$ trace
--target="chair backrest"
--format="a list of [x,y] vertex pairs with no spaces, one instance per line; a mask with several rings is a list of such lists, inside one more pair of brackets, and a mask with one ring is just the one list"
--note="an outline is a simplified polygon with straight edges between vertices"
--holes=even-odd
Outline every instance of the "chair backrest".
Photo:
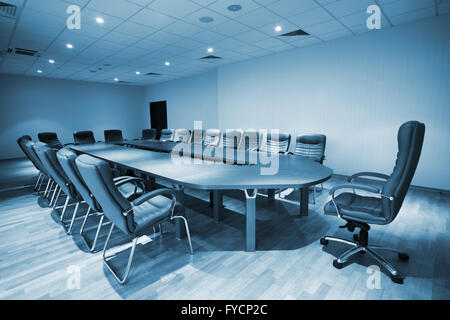
[[261,135],[259,131],[252,129],[248,129],[243,132],[242,137],[241,147],[245,150],[260,149],[261,145],[261,139],[260,135]]
[[206,130],[203,141],[203,145],[206,146],[218,147],[220,143],[221,137],[221,131],[218,129],[210,129]]
[[104,130],[104,134],[105,142],[108,143],[118,143],[123,142],[123,140],[122,131],[120,130],[113,129],[111,130]]
[[49,145],[52,148],[60,149],[64,147],[63,146],[62,144],[59,140],[56,133],[54,132],[41,132],[43,133],[38,133],[38,137],[39,141]]
[[419,161],[424,139],[425,129],[425,124],[415,121],[410,121],[403,124],[399,129],[397,138],[398,142],[398,150],[397,157],[393,171],[388,180],[384,183],[382,192],[384,196],[393,197],[392,201],[383,197],[382,201],[383,205],[383,212],[388,223],[395,219],[401,207],[412,180]]
[[132,212],[129,212],[125,217],[124,213],[132,209],[132,207],[129,201],[119,192],[114,183],[110,167],[106,161],[84,154],[78,157],[75,161],[77,168],[86,184],[102,208],[106,218],[126,234],[132,234],[135,229],[135,225]]
[[142,130],[142,140],[156,140],[157,136],[157,129],[153,128],[149,129],[146,129]]
[[165,142],[169,141],[173,141],[174,135],[174,130],[172,129],[162,129],[161,132],[160,139],[158,140]]
[[295,147],[294,154],[309,158],[313,160],[318,162],[323,163],[326,144],[326,135],[317,134],[315,135],[308,135],[298,136],[296,139],[296,143]]
[[92,131],[77,131],[73,133],[73,135],[75,144],[83,145],[86,144],[93,144],[96,142]]
[[173,141],[176,142],[189,143],[191,138],[191,134],[190,130],[186,129],[176,129]]
[[30,141],[26,141],[24,145],[30,156],[33,160],[32,162],[36,165],[38,170],[40,171],[48,177],[49,177],[49,174],[46,169],[39,157],[35,151],[34,147],[36,143],[36,142],[29,140]]
[[39,164],[34,161],[36,161],[34,157],[33,158],[26,146],[26,143],[30,141],[32,141],[32,139],[30,136],[26,135],[21,137],[17,140],[17,142],[19,146],[26,156],[33,164],[36,169],[39,170]]
[[73,184],[80,195],[90,208],[98,212],[102,212],[101,208],[93,196],[91,196],[91,193],[81,176],[76,166],[75,161],[77,154],[67,148],[61,148],[57,153],[57,158],[60,164],[66,175]]
[[276,134],[268,133],[267,136],[266,144],[264,150],[264,151],[272,153],[283,152],[287,152],[289,149],[291,137],[292,136],[288,133],[282,133]]
[[191,136],[191,143],[194,144],[201,145],[203,144],[204,134],[205,136],[205,132],[202,128],[202,130],[198,129],[194,129]]
[[242,130],[236,129],[227,129],[222,134],[222,144],[224,148],[237,149],[238,149],[241,143],[242,134]]
[[76,199],[78,195],[73,185],[65,173],[58,161],[56,156],[57,150],[44,143],[41,142],[34,145],[34,149],[39,158],[44,166],[51,177],[58,185],[63,191],[67,195],[73,199]]

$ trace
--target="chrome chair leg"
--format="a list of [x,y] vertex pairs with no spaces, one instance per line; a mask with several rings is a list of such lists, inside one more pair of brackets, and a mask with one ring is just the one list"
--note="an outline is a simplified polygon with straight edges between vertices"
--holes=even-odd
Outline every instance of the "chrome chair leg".
[[112,224],[105,243],[102,255],[103,262],[116,279],[119,283],[120,284],[124,284],[126,281],[130,271],[133,257],[134,256],[135,248],[137,243],[138,237],[134,238],[132,244],[131,251],[128,259],[128,263],[124,274],[121,280],[120,276],[113,270],[113,267],[109,265],[106,255],[107,247],[110,237],[114,228],[114,224]]
[[54,199],[59,187],[57,184],[53,192],[53,194],[49,203],[49,207],[52,207],[52,204]]
[[365,251],[365,248],[360,246],[356,246],[348,250],[341,255],[337,260],[338,263],[342,264],[348,261],[349,259],[349,258],[358,253],[361,251]]
[[326,236],[323,239],[326,241],[330,241],[342,243],[356,247],[359,245],[355,242],[339,238]]
[[40,193],[45,180],[45,176],[43,175],[38,188],[37,191],[39,193]]
[[183,216],[173,216],[172,219],[182,219],[184,222],[186,230],[187,237],[189,245],[190,253],[192,255],[194,254],[191,241],[189,228],[188,226],[187,219]]
[[49,189],[49,187],[51,183],[51,178],[48,179],[50,180],[48,180],[46,188],[44,192],[43,197],[45,198]]
[[[79,206],[80,202],[77,202],[71,221],[70,225],[67,231],[67,234],[70,235],[71,235],[71,231],[73,226],[73,224],[75,220]],[[90,208],[89,209],[90,211]]]
[[85,225],[86,221],[87,222],[89,215],[90,214],[87,214],[84,221],[82,226],[80,230],[80,234],[84,242],[88,248],[90,252],[94,252],[100,231],[103,225],[104,217],[105,217],[102,213],[97,229],[95,237],[92,244],[89,244],[88,240],[87,239],[83,233]]
[[52,208],[55,209],[59,199],[62,189],[60,187],[58,192]]
[[62,222],[67,208],[70,198],[71,197],[67,196],[66,199],[62,212],[60,217],[60,221]]
[[367,252],[376,260],[393,276],[399,276],[399,274],[397,270],[386,260],[376,252],[372,249],[369,247],[366,248],[366,252]]
[[42,177],[42,174],[43,173],[39,172],[38,178],[34,187],[34,190],[37,190],[37,188]]

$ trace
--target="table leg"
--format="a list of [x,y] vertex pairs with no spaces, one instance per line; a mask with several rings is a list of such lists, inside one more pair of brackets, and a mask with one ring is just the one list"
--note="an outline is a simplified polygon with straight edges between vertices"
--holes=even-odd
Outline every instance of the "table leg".
[[[180,216],[185,216],[184,197],[184,186],[180,185],[174,185],[174,191],[176,196],[177,202],[180,205],[175,215]],[[186,235],[186,231],[184,226],[181,222],[180,219],[176,219],[175,224],[176,222],[176,237],[177,239],[181,239],[185,237]]]
[[270,199],[274,199],[275,193],[275,189],[269,189],[267,190],[268,194],[268,198]]
[[255,250],[256,242],[255,237],[256,239],[256,201],[257,189],[244,190],[246,198],[246,252],[254,252]]
[[211,193],[213,193],[213,216],[215,221],[218,222],[222,220],[223,220],[223,209],[222,211],[223,203],[223,192],[220,190],[215,190]]
[[300,216],[308,216],[308,212],[309,196],[309,187],[305,187],[300,189]]
[[156,188],[156,180],[154,176],[150,176],[148,180],[148,182],[150,190],[155,190]]

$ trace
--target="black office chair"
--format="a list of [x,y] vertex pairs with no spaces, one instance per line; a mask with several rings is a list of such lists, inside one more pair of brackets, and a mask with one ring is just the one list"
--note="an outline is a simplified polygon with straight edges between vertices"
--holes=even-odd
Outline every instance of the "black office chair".
[[[83,180],[76,166],[75,161],[77,154],[66,148],[62,148],[57,153],[57,158],[62,168],[67,176],[73,184],[83,200],[84,200],[89,207],[80,230],[80,235],[91,252],[95,251],[97,240],[104,221],[104,215],[101,207]],[[122,195],[129,200],[133,200],[143,194],[145,186],[144,180],[138,178],[125,176],[123,177],[114,178],[114,183]],[[100,219],[95,236],[92,243],[87,239],[84,233],[84,229],[88,219],[92,214],[96,214],[100,216]]]
[[38,186],[42,186],[42,182],[40,185],[41,179],[45,178],[44,177],[44,173],[40,171],[39,165],[36,161],[31,155],[29,151],[26,147],[26,143],[33,140],[32,139],[29,135],[24,135],[17,140],[17,142],[20,148],[28,159],[31,161],[33,165],[39,172],[38,178],[33,189],[39,191]]
[[[302,156],[322,164],[325,159],[326,136],[321,134],[316,134],[314,135],[307,135],[297,136],[296,141],[294,152],[288,152],[288,154],[293,155]],[[312,188],[313,192],[313,203],[316,204],[316,187],[314,186],[310,188]],[[321,192],[323,190],[323,186],[321,183],[321,188],[317,191]],[[282,196],[282,194],[279,195]]]
[[[128,201],[118,190],[114,183],[110,168],[106,162],[88,155],[81,155],[75,161],[78,169],[83,179],[88,187],[103,209],[105,215],[112,224],[103,251],[103,262],[121,285],[126,282],[129,273],[137,241],[139,237],[148,234],[149,229],[167,220],[182,219],[184,222],[189,243],[190,253],[193,254],[188,225],[186,218],[182,216],[174,216],[176,201],[176,197],[172,190],[168,189],[161,189],[145,194],[132,202]],[[116,273],[106,257],[107,247],[114,227],[116,227],[125,234],[133,238],[131,250],[126,269],[122,278]],[[168,195],[171,199],[164,196]]]
[[283,154],[288,152],[290,144],[291,136],[289,133],[282,133],[276,134],[268,133],[267,135],[266,144],[261,147],[263,148],[258,151],[260,151],[272,153],[281,153]]
[[23,140],[24,144],[24,147],[30,157],[30,159],[34,159],[31,161],[36,165],[42,176],[41,181],[37,190],[39,192],[44,182],[45,178],[48,178],[47,185],[43,195],[44,199],[49,193],[49,189],[50,191],[52,187],[54,182],[53,181],[39,157],[36,153],[34,147],[36,144],[34,141],[30,140]]
[[38,137],[39,141],[49,145],[52,148],[59,149],[63,148],[63,145],[59,140],[56,133],[52,132],[41,132],[43,133],[38,133]]
[[260,139],[261,134],[259,131],[252,129],[248,129],[243,132],[242,137],[241,147],[245,150],[259,150],[261,147],[261,137]]
[[[347,244],[353,246],[332,263],[339,270],[354,254],[366,252],[376,260],[390,273],[392,281],[402,284],[404,278],[390,263],[377,253],[377,250],[397,251],[390,248],[368,245],[368,232],[371,224],[384,225],[391,223],[396,217],[399,212],[417,167],[421,152],[424,138],[425,124],[415,121],[410,121],[403,124],[398,131],[398,151],[394,169],[390,176],[382,174],[369,172],[358,173],[348,178],[349,184],[337,186],[330,190],[331,200],[325,205],[324,210],[326,214],[337,215],[348,222],[343,226],[353,233],[356,227],[360,229],[359,235],[354,237],[357,242],[326,236],[319,241],[323,245],[327,245],[329,240]],[[385,180],[381,188],[370,185],[352,183],[354,179],[363,176],[378,178]],[[355,190],[362,190],[378,197],[357,195]],[[409,261],[409,255],[400,252],[398,256],[401,261]],[[342,189],[353,189],[353,193],[344,192],[336,196],[335,192]]]
[[89,144],[93,144],[96,142],[92,131],[77,131],[73,133],[74,141],[75,144],[80,145]]
[[169,141],[173,141],[174,135],[174,130],[172,129],[164,129],[160,131],[162,132],[161,133],[160,138],[159,140],[165,142]]
[[[56,154],[58,150],[44,143],[41,142],[34,145],[34,149],[36,153],[52,179],[56,184],[49,206],[55,208],[62,191],[66,195],[66,199],[60,219],[66,229],[67,234],[71,234],[72,228],[77,215],[78,209],[82,199],[71,181],[66,175],[57,158]],[[64,217],[70,200],[74,201],[76,204],[69,226],[65,225]]]
[[123,140],[122,131],[113,129],[114,130],[104,130],[104,134],[105,142],[108,143],[119,143],[123,142]]
[[149,129],[146,129],[142,130],[142,140],[156,140],[157,136],[157,129],[153,128]]

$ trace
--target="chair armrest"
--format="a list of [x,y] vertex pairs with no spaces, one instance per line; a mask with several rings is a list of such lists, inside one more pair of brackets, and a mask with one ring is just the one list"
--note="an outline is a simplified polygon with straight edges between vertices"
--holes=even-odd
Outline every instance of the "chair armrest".
[[145,194],[133,201],[132,205],[134,207],[138,206],[151,199],[158,196],[162,195],[166,195],[170,196],[172,201],[170,205],[171,209],[171,215],[173,216],[174,209],[176,204],[176,196],[173,190],[166,188],[160,188],[162,189],[155,190],[151,192]]
[[65,147],[71,145],[77,145],[74,143],[69,143],[62,145]]
[[339,185],[334,187],[330,189],[329,194],[333,196],[334,197],[335,192],[341,189],[355,189],[362,190],[373,193],[378,194],[380,194],[381,190],[379,188],[371,186],[358,184],[350,183],[351,184]]
[[294,153],[290,151],[285,154],[289,155],[294,155]]
[[[126,177],[121,177],[115,178],[119,180],[114,180],[116,187],[118,187],[124,184],[129,183],[133,183],[136,185],[140,183],[143,190],[145,190],[145,180],[141,178],[135,177],[130,177],[124,176]],[[120,179],[121,178],[123,179]]]
[[384,174],[373,172],[361,172],[353,175],[348,178],[348,182],[352,182],[355,178],[364,177],[372,177],[387,180],[389,179],[389,176]]

